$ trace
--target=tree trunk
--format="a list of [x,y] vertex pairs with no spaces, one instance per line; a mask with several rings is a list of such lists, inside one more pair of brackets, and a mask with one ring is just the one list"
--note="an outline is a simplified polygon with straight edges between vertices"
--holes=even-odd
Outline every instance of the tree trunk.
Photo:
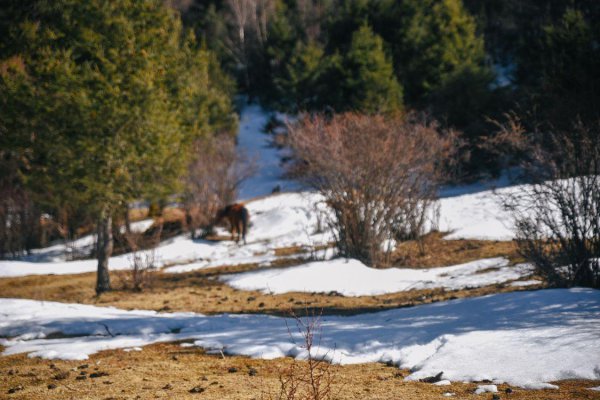
[[125,216],[125,230],[127,234],[131,234],[131,224],[129,212],[129,204],[126,203],[124,207]]
[[110,279],[108,266],[108,262],[113,250],[112,219],[112,217],[105,212],[99,221],[97,231],[98,235],[97,246],[97,258],[98,262],[96,291],[97,295],[110,290]]

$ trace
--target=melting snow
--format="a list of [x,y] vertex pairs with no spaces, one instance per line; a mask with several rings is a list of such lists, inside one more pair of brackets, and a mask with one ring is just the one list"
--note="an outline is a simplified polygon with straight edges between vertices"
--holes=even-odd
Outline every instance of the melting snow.
[[[308,192],[275,195],[253,201],[247,203],[251,218],[247,245],[238,245],[230,241],[212,242],[201,240],[193,241],[184,235],[162,243],[155,251],[158,267],[178,265],[169,272],[179,272],[214,266],[248,263],[268,264],[275,259],[273,250],[279,247],[296,246],[312,247],[325,244],[333,240],[333,233],[326,228],[326,215],[328,211],[320,195]],[[508,240],[513,238],[509,215],[503,211],[494,193],[489,190],[478,193],[440,199],[440,214],[439,229],[452,232],[445,238],[454,239],[462,238],[473,239]],[[37,251],[38,258],[30,257],[22,261],[0,261],[0,276],[19,276],[35,274],[69,274],[95,271],[96,267],[96,260],[64,261],[64,244],[44,250],[45,257],[39,258],[42,250]],[[111,269],[126,269],[130,267],[130,255],[111,257],[109,264]],[[73,246],[83,248],[91,245],[93,237],[87,237],[75,242]],[[499,190],[516,190],[513,186]],[[38,262],[44,258],[47,262]]]
[[493,393],[497,393],[498,391],[497,386],[495,385],[479,385],[475,391],[475,394],[480,394],[488,392]]
[[[548,382],[564,379],[600,379],[600,290],[575,288],[508,293],[352,316],[325,316],[322,321],[322,339],[320,353],[336,363],[390,362],[413,371],[407,379],[418,380],[444,371],[443,379],[455,381],[479,381],[487,379],[528,388],[550,387]],[[254,357],[273,358],[289,355],[299,358],[305,357],[297,334],[291,341],[284,318],[264,315],[225,315],[207,316],[190,313],[158,313],[150,311],[130,311],[85,305],[10,299],[0,299],[0,336],[9,337],[0,341],[5,348],[4,354],[29,353],[43,358],[83,359],[100,350],[137,347],[152,343],[187,339],[195,341],[196,345]],[[61,332],[62,338],[47,339],[48,334]],[[108,336],[107,327],[114,336]]]
[[453,266],[424,269],[397,268],[381,269],[369,268],[359,261],[351,259],[337,259],[319,262],[315,262],[288,268],[263,270],[223,276],[219,278],[234,288],[245,290],[259,290],[265,293],[308,292],[317,292],[326,293],[334,291],[346,296],[360,296],[379,295],[416,289],[443,288],[453,290],[468,287],[480,287],[515,280],[532,274],[533,268],[529,263],[510,266],[507,258],[490,258]]
[[238,134],[238,148],[245,152],[249,157],[257,160],[258,171],[255,175],[241,184],[240,191],[240,198],[245,200],[259,196],[270,194],[275,187],[279,186],[282,191],[294,190],[299,188],[299,184],[283,178],[284,171],[281,165],[281,157],[286,154],[269,144],[270,135],[264,132],[264,128],[269,120],[269,114],[258,105],[254,104],[245,106],[240,115],[240,126]]
[[[192,240],[184,235],[164,242],[154,250],[157,267],[177,265],[168,269],[168,272],[182,272],[215,266],[254,263],[267,265],[275,259],[274,249],[283,247],[294,246],[309,248],[327,243],[333,239],[329,232],[318,232],[319,220],[325,210],[321,196],[309,193],[287,193],[272,196],[246,204],[251,216],[250,227],[247,237],[248,245],[239,245],[231,241],[214,242],[203,240]],[[0,261],[0,277],[55,274],[72,274],[96,271],[98,261],[91,259],[74,261],[63,261],[59,260],[40,262],[4,260]],[[131,264],[131,254],[126,254],[110,258],[109,268],[113,270],[129,269]]]

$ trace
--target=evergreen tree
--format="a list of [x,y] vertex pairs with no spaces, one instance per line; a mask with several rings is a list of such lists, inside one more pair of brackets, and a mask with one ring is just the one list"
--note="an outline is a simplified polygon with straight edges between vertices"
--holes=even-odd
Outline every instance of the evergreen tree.
[[[528,53],[520,57],[519,76],[523,85],[522,91],[529,99],[529,107],[536,110],[536,119],[547,121],[555,128],[570,129],[575,120],[580,119],[586,122],[594,122],[600,119],[600,47],[600,29],[593,19],[576,9],[567,9],[558,21],[544,25],[542,35],[539,40],[531,45]],[[537,72],[534,76],[525,73],[532,70]]]
[[423,102],[427,96],[439,88],[459,70],[467,68],[471,71],[479,70],[484,74],[488,73],[483,66],[485,53],[483,39],[477,35],[475,21],[463,7],[461,0],[407,0],[400,2],[388,0],[381,3],[374,20],[375,29],[390,44],[396,72],[400,81],[405,87],[406,100],[412,104]]
[[402,87],[395,78],[392,63],[385,55],[382,38],[374,34],[369,25],[362,25],[352,36],[350,48],[343,58],[341,68],[342,81],[341,88],[343,103],[334,105],[337,110],[353,110],[367,112],[385,112],[397,110],[402,107]]
[[285,108],[291,110],[313,110],[321,108],[327,101],[326,86],[324,81],[324,77],[328,68],[327,59],[322,48],[317,44],[313,42],[306,44],[298,40],[289,60],[285,65],[283,76],[273,78],[280,94],[280,101]]
[[263,102],[268,105],[276,108],[289,109],[286,107],[292,107],[294,102],[287,94],[283,92],[284,86],[289,89],[289,85],[284,82],[287,78],[288,70],[288,65],[294,54],[294,50],[299,40],[298,33],[288,15],[287,7],[280,3],[278,8],[279,12],[274,15],[269,26],[269,30],[268,39],[265,48],[265,67],[262,73],[262,86],[258,94]]
[[215,66],[207,52],[194,50],[190,40],[182,42],[182,31],[179,17],[159,1],[142,2],[126,0],[107,2],[99,0],[85,1],[61,0],[52,2],[37,1],[27,7],[13,1],[7,12],[11,17],[11,49],[3,48],[3,59],[12,52],[23,60],[25,73],[2,84],[2,94],[8,96],[6,88],[15,87],[14,80],[21,82],[19,92],[26,107],[2,111],[15,119],[24,120],[23,109],[34,117],[26,124],[15,121],[16,134],[30,138],[29,170],[26,177],[30,189],[50,205],[69,204],[74,208],[83,207],[98,223],[98,277],[96,291],[101,293],[109,289],[108,260],[112,252],[112,216],[132,199],[166,196],[176,191],[188,159],[188,144],[196,137],[208,134],[213,124],[222,128],[236,122],[221,115],[231,113],[231,105],[221,86],[212,84]]

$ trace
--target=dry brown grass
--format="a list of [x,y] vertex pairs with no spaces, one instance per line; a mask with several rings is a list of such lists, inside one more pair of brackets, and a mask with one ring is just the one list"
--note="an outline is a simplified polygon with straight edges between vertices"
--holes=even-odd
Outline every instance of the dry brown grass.
[[[165,207],[162,211],[162,217],[165,221],[169,221],[180,220],[185,218],[185,214],[183,210],[179,208],[175,207]],[[147,207],[139,207],[141,208],[129,209],[129,217],[132,222],[142,220],[148,218],[148,213],[149,211]]]
[[497,257],[506,257],[510,259],[512,263],[517,263],[525,261],[517,252],[517,245],[515,241],[460,240],[443,240],[446,233],[434,232],[426,235],[422,238],[425,252],[421,254],[419,243],[415,240],[400,242],[397,246],[392,257],[393,261],[393,265],[415,268],[421,267],[425,268],[454,265],[474,261],[479,259]]
[[[93,355],[87,361],[51,361],[19,355],[0,357],[0,399],[40,400],[53,399],[159,399],[163,398],[180,399],[260,399],[262,393],[277,390],[279,372],[291,363],[292,359],[260,360],[243,357],[225,357],[208,355],[200,348],[185,348],[176,343],[145,346],[141,352],[116,350],[106,351]],[[476,383],[454,383],[449,386],[439,386],[418,382],[410,382],[403,379],[410,372],[376,363],[342,366],[335,365],[330,368],[336,377],[333,389],[336,399],[385,399],[424,400],[441,399],[444,392],[455,392],[457,399],[492,399],[492,394],[473,395]],[[528,391],[513,387],[510,395],[504,393],[508,386],[499,384],[500,398],[540,400],[600,399],[600,393],[586,389],[599,385],[600,381],[587,381],[573,380],[556,382],[561,389]],[[62,372],[68,372],[68,376],[62,380],[53,379]],[[20,386],[24,388],[12,394],[8,394],[9,389]],[[91,379],[91,374],[101,372],[108,375]],[[203,389],[202,393],[190,393],[191,389],[197,387]],[[76,379],[83,371],[86,379]],[[253,376],[249,374],[251,368],[257,373]],[[231,367],[236,368],[237,372],[228,372]],[[52,390],[48,385],[57,385]]]
[[[125,309],[149,309],[159,311],[189,311],[211,314],[226,312],[233,313],[255,313],[284,314],[291,309],[301,311],[306,307],[323,309],[326,314],[352,314],[414,305],[465,297],[471,297],[518,290],[532,289],[536,287],[519,288],[501,284],[480,288],[450,291],[442,289],[415,290],[378,296],[344,297],[334,292],[328,294],[312,293],[290,293],[275,295],[254,291],[243,291],[234,289],[218,281],[217,277],[222,274],[242,272],[257,269],[256,264],[224,266],[179,274],[169,274],[158,271],[153,274],[153,285],[142,292],[118,289],[118,280],[113,278],[115,290],[96,297],[94,290],[95,274],[32,276],[0,279],[0,296],[86,304],[109,305]],[[435,265],[451,265],[488,257],[506,256],[518,262],[514,242],[470,241],[463,240],[447,241],[442,239],[442,234],[434,233],[426,237],[426,256],[420,256],[416,242],[402,242],[396,252],[397,257],[404,257],[405,264],[429,267]],[[288,257],[304,252],[302,246],[276,249],[276,255]],[[302,260],[293,258],[281,258],[271,266],[277,268],[298,264]],[[116,279],[120,272],[112,272]]]

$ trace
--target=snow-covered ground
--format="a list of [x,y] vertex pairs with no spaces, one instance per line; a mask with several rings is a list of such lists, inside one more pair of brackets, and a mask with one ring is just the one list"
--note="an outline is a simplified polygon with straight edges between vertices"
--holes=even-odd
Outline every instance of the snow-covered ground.
[[496,190],[489,190],[471,194],[443,198],[439,199],[439,230],[443,232],[451,232],[444,238],[449,239],[507,240],[514,239],[513,219],[510,213],[503,209],[499,195],[506,195],[520,189],[517,185]]
[[[214,266],[254,263],[267,265],[275,259],[274,249],[289,246],[303,246],[307,248],[328,243],[333,239],[333,235],[327,231],[325,220],[327,210],[320,195],[309,192],[277,194],[247,202],[251,221],[246,245],[238,245],[230,241],[212,242],[201,240],[192,240],[188,237],[181,236],[162,243],[155,251],[155,258],[158,266],[174,266],[168,272],[179,272]],[[482,191],[477,193],[444,198],[440,199],[440,212],[439,229],[452,232],[446,237],[453,239],[461,238],[474,239],[509,240],[514,237],[510,223],[510,216],[503,211],[498,199],[492,191]],[[58,247],[45,252],[47,261],[12,260],[0,261],[0,276],[19,276],[35,274],[65,274],[91,272],[96,269],[96,260],[65,261],[57,255]],[[129,268],[131,255],[122,255],[110,258],[109,267],[116,270]],[[82,246],[89,246],[93,239],[89,237],[77,242]],[[503,191],[516,190],[514,186],[498,190]]]
[[[254,263],[267,265],[275,259],[274,249],[291,246],[303,246],[307,248],[328,243],[332,238],[330,234],[318,231],[319,220],[323,207],[320,196],[312,193],[284,193],[264,198],[247,204],[251,218],[246,245],[239,245],[231,241],[214,242],[203,240],[192,240],[186,236],[180,236],[164,242],[154,250],[156,265],[160,267],[169,266],[167,272],[182,272],[214,266]],[[54,261],[38,262],[8,260],[0,261],[0,277],[20,276],[42,274],[70,274],[96,271],[97,265],[96,260],[64,261],[60,259]],[[113,257],[109,260],[109,269],[120,270],[130,268],[132,255],[126,254]]]
[[[214,242],[203,240],[192,240],[184,235],[164,242],[153,251],[157,267],[165,267],[166,272],[177,273],[218,266],[246,264],[269,265],[280,257],[275,255],[275,249],[293,246],[303,247],[307,252],[293,257],[310,257],[315,246],[328,244],[334,237],[327,229],[326,219],[327,209],[320,195],[309,192],[276,194],[246,203],[252,218],[246,244],[237,244],[231,241]],[[422,270],[406,269],[373,270],[354,260],[348,262],[338,260],[322,263],[312,263],[283,270],[258,271],[224,278],[230,285],[242,289],[254,289],[277,293],[292,291],[327,292],[334,291],[350,296],[371,295],[414,289],[436,287],[455,288],[500,283],[518,279],[531,274],[531,267],[509,267],[506,260],[482,260],[464,265]],[[503,211],[495,194],[489,190],[440,199],[440,230],[452,232],[446,238],[511,239],[510,216]],[[46,274],[70,274],[96,271],[96,260],[65,261],[57,254],[61,246],[55,246],[44,252],[40,251],[35,255],[50,262],[12,260],[0,261],[0,277]],[[109,267],[113,270],[129,269],[131,265],[131,255],[127,254],[110,258]],[[72,245],[90,246],[93,239],[87,236]],[[329,252],[320,255],[319,259],[330,259],[334,252]],[[516,191],[515,187],[505,187],[498,191]],[[490,266],[496,269],[481,272]]]
[[[283,169],[280,164],[281,151],[269,146],[270,136],[262,132],[270,115],[257,105],[248,105],[241,111],[238,147],[257,159],[258,173],[242,185],[240,195],[242,199],[270,195],[246,203],[252,217],[247,245],[237,245],[228,241],[218,243],[200,240],[193,241],[184,235],[162,243],[154,252],[157,266],[168,267],[167,272],[183,272],[208,267],[252,263],[268,265],[276,259],[274,250],[279,247],[300,246],[308,250],[316,245],[325,245],[333,239],[332,233],[326,231],[325,215],[327,211],[321,196],[310,192],[300,192],[269,195],[274,187],[278,185],[285,191],[299,189],[299,184],[282,179]],[[479,183],[457,187],[447,187],[440,191],[438,229],[449,232],[447,239],[474,239],[509,240],[514,237],[510,215],[502,209],[498,195],[486,185]],[[16,260],[0,261],[0,277],[40,274],[70,274],[96,271],[96,260],[65,261],[71,251],[87,255],[94,243],[94,236],[86,236],[66,245],[61,244],[42,249],[34,250],[32,255]],[[110,269],[117,270],[130,268],[131,255],[113,256],[109,262]],[[508,176],[489,184],[501,188],[496,192],[504,195],[516,191],[518,187],[508,185]],[[134,229],[145,229],[153,221],[147,220],[134,224]]]
[[246,106],[242,111],[240,117],[240,126],[238,134],[238,148],[247,154],[250,158],[255,160],[258,168],[254,176],[242,183],[240,190],[240,199],[247,200],[259,196],[270,194],[274,188],[278,186],[283,191],[296,190],[301,186],[297,183],[283,178],[284,171],[281,165],[281,157],[284,153],[269,144],[270,136],[263,131],[269,119],[269,114],[258,105],[252,104]]
[[[600,379],[600,291],[588,289],[564,289],[502,294],[345,317],[329,315],[322,320],[323,340],[319,353],[331,361],[345,363],[390,362],[413,371],[408,379],[418,379],[443,373],[444,381],[480,381],[486,379],[531,388],[553,387],[548,382],[564,379]],[[195,345],[253,357],[272,358],[286,356],[305,357],[299,337],[290,338],[285,318],[262,315],[227,315],[207,316],[191,313],[157,313],[153,311],[129,311],[85,305],[0,298],[0,335],[5,354],[27,353],[44,358],[83,359],[96,352],[109,349],[135,349],[150,343],[187,339]],[[242,185],[240,197],[246,199],[270,195],[246,202],[252,219],[246,243],[238,245],[230,241],[212,242],[181,236],[164,242],[153,251],[157,266],[173,273],[218,266],[255,263],[264,267],[279,259],[274,250],[295,245],[305,249],[304,256],[314,255],[315,246],[328,244],[333,238],[325,223],[326,208],[320,195],[308,192],[268,195],[276,185],[286,192],[299,189],[299,185],[282,179],[281,152],[269,146],[269,135],[261,133],[269,115],[256,105],[249,105],[242,112],[238,139],[239,147],[257,159],[258,173]],[[220,277],[233,287],[280,294],[289,291],[336,292],[348,296],[376,295],[413,289],[476,287],[505,282],[514,286],[525,286],[540,282],[522,279],[532,274],[532,266],[524,264],[512,266],[502,257],[453,266],[425,269],[371,269],[355,260],[332,259],[332,251],[324,251],[317,256],[323,260],[288,268],[256,271]],[[510,215],[503,210],[498,197],[521,189],[501,179],[496,193],[481,184],[445,188],[440,192],[438,229],[449,232],[447,239],[509,240],[514,237]],[[86,253],[94,244],[94,236],[86,236],[66,245],[61,244],[38,250],[20,260],[0,261],[0,277],[91,272],[96,270],[96,260],[65,261],[70,251]],[[112,270],[131,268],[131,254],[110,258],[109,265]],[[134,229],[145,230],[153,221],[147,220],[134,225]],[[492,384],[480,390],[493,391]]]
[[[300,193],[283,193],[266,197],[246,204],[252,217],[246,245],[226,241],[214,242],[203,240],[192,240],[188,237],[182,236],[164,242],[154,250],[154,259],[157,266],[170,273],[179,273],[212,267],[248,264],[266,266],[283,257],[275,255],[275,249],[293,246],[304,248],[306,252],[286,257],[307,258],[317,255],[317,259],[328,260],[334,255],[333,251],[314,253],[315,246],[328,244],[333,238],[324,221],[327,210],[320,195],[308,192]],[[372,269],[355,260],[334,259],[329,261],[315,262],[284,269],[257,271],[222,277],[225,282],[238,289],[280,293],[292,291],[325,292],[334,291],[347,296],[377,295],[414,289],[435,288],[455,289],[482,286],[513,281],[531,275],[533,269],[528,265],[509,266],[506,258],[496,258],[447,267],[424,269],[408,269],[394,268],[383,270]],[[97,265],[96,260],[38,262],[22,261],[0,261],[0,276],[4,277],[43,274],[70,274],[96,271]],[[129,269],[131,265],[131,255],[126,254],[110,258],[109,267],[113,270]],[[442,201],[459,199],[458,204],[470,204],[464,201],[464,196],[442,199]],[[539,283],[535,282],[515,283],[521,285]],[[487,192],[480,192],[473,196],[481,196]],[[486,223],[480,221],[482,230]]]
[[279,294],[289,292],[319,292],[323,293],[336,292],[345,296],[364,296],[379,295],[417,289],[444,288],[452,290],[470,287],[479,287],[521,279],[533,274],[533,267],[529,264],[509,265],[509,260],[505,258],[497,258],[485,259],[453,266],[424,269],[397,268],[381,269],[370,268],[355,259],[337,259],[310,263],[288,268],[264,270],[221,276],[220,279],[235,288],[243,290],[259,290],[265,293]]
[[[46,262],[62,262],[70,258],[73,254],[82,255],[89,254],[96,243],[95,235],[87,235],[74,240],[56,244],[43,248],[37,249],[33,249],[30,254],[19,258],[20,261],[37,262],[35,263]],[[130,227],[132,232],[143,232],[152,226],[155,221],[152,219],[146,219],[134,222],[131,222]],[[121,227],[123,233],[126,227]]]
[[[328,315],[322,319],[322,338],[320,354],[333,361],[343,363],[390,362],[413,371],[407,379],[414,380],[435,375],[443,370],[443,378],[455,381],[480,381],[486,379],[529,388],[549,387],[548,382],[564,379],[600,379],[600,290],[577,288],[508,293],[345,317]],[[29,353],[43,358],[83,359],[100,350],[135,347],[157,342],[190,339],[198,346],[223,350],[228,353],[269,359],[283,356],[306,357],[298,336],[290,337],[284,318],[261,315],[226,315],[207,316],[190,313],[161,314],[150,311],[129,311],[85,305],[10,299],[0,299],[0,336],[9,337],[0,341],[6,348],[4,354]],[[44,338],[53,333],[53,338]]]

